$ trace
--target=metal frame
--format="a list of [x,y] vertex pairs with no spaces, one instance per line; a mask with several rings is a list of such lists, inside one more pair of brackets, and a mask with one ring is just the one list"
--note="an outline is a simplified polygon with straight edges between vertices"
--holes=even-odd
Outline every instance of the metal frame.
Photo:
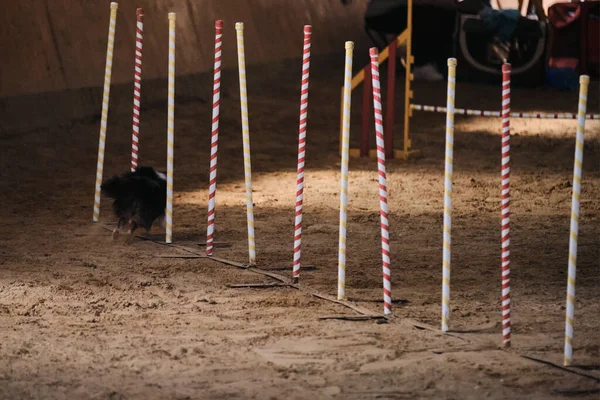
[[[412,149],[412,143],[410,139],[410,118],[412,114],[410,103],[414,93],[411,89],[411,83],[414,77],[411,71],[414,60],[412,53],[412,20],[413,0],[408,0],[407,19],[407,28],[384,48],[380,51],[378,59],[379,66],[387,60],[388,64],[387,94],[385,122],[385,145],[387,158],[397,158],[406,160],[421,153]],[[406,44],[406,64],[404,118],[404,137],[402,149],[394,149],[393,144],[394,111],[395,107],[396,48]],[[376,158],[376,149],[369,149],[370,97],[371,93],[370,82],[370,63],[352,77],[351,91],[363,83],[363,107],[361,129],[361,143],[360,148],[349,148],[349,156],[354,158],[361,157]],[[341,90],[340,115],[340,155],[341,153],[343,92],[343,86]],[[368,36],[373,39],[372,35],[367,31]]]

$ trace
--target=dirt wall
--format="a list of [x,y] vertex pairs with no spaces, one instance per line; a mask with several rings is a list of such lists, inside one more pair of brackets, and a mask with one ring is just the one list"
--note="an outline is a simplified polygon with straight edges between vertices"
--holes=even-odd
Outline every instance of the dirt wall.
[[[112,83],[117,84],[131,82],[133,77],[135,39],[136,7],[144,8],[143,79],[165,78],[167,70],[168,38],[168,12],[177,12],[176,45],[176,73],[181,75],[211,71],[214,53],[214,20],[224,19],[224,67],[235,67],[236,61],[235,22],[244,22],[247,65],[300,56],[302,43],[302,25],[313,24],[313,55],[343,50],[344,40],[356,40],[363,37],[362,20],[366,2],[356,1],[346,7],[338,0],[297,0],[291,1],[269,0],[137,0],[137,2],[120,1],[117,17]],[[7,2],[0,16],[0,42],[4,63],[0,77],[0,98],[40,92],[101,86],[103,82],[109,17],[110,13],[109,1],[29,0],[25,2]]]

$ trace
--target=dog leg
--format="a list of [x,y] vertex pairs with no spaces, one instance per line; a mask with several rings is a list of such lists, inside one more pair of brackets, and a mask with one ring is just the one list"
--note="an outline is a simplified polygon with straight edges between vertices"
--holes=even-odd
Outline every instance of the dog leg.
[[133,234],[138,227],[138,225],[136,221],[130,220],[130,229],[128,231],[128,235],[133,236]]
[[129,221],[130,227],[127,233],[128,234],[125,241],[128,244],[130,244],[133,240],[135,236],[134,235],[135,230],[138,228],[138,225],[136,221],[131,220]]
[[126,218],[122,217],[118,220],[116,227],[113,229],[112,234],[112,239],[115,240],[118,236],[120,232],[120,231],[125,224],[127,220]]
[[166,227],[166,217],[167,216],[163,215],[157,218],[157,224],[160,228],[165,229]]

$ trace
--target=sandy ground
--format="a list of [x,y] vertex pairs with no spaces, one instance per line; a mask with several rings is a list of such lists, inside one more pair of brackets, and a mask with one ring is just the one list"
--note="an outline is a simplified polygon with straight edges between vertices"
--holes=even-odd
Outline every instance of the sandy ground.
[[[0,397],[8,399],[127,399],[150,398],[191,399],[259,398],[264,399],[399,399],[403,398],[496,399],[598,398],[600,390],[600,242],[600,122],[589,122],[585,145],[574,347],[576,366],[567,371],[522,358],[527,355],[562,365],[569,222],[575,121],[512,120],[512,349],[501,349],[500,306],[500,140],[498,119],[456,117],[451,335],[439,332],[441,281],[444,115],[416,113],[412,122],[414,147],[423,151],[423,157],[410,162],[388,160],[392,262],[393,316],[388,323],[319,319],[328,315],[359,315],[352,310],[289,287],[231,289],[230,284],[277,282],[270,278],[209,260],[156,257],[189,253],[145,240],[113,241],[100,224],[92,224],[92,203],[99,122],[95,121],[28,132],[13,132],[1,137],[0,338]],[[290,277],[292,255],[299,84],[299,63],[250,70],[248,83],[258,264],[260,268]],[[315,59],[311,73],[303,249],[303,264],[315,266],[302,271],[301,288],[336,295],[340,167],[338,154],[340,63]],[[182,101],[176,106],[174,243],[201,250],[206,226],[211,103]],[[351,159],[347,291],[350,301],[375,313],[383,312],[376,162]],[[247,261],[246,220],[236,71],[225,71],[219,149],[216,240],[231,245],[215,249],[218,256],[243,263]],[[142,110],[141,164],[164,167],[166,143],[166,106]],[[130,115],[110,115],[104,178],[126,171],[129,161]],[[513,89],[513,110],[575,111],[577,94],[543,90]],[[458,84],[457,106],[498,109],[499,87]],[[416,83],[415,102],[444,105],[445,83]],[[360,89],[353,99],[353,142],[360,126]],[[590,89],[589,111],[598,112],[598,81]],[[109,200],[102,201],[101,223],[113,223]],[[402,118],[396,117],[396,143],[400,143]],[[161,242],[165,234],[157,227],[149,237]],[[202,81],[210,94],[210,76]]]

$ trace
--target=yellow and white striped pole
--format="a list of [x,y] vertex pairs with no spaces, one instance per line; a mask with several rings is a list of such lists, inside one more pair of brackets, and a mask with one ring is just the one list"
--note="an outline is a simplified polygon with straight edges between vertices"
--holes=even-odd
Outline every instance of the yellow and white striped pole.
[[99,141],[96,178],[95,183],[95,193],[93,211],[93,222],[98,222],[100,210],[101,192],[101,187],[103,175],[103,170],[105,147],[107,125],[111,77],[115,33],[116,27],[116,18],[118,6],[117,2],[111,2],[110,7],[111,11],[110,16],[106,59],[104,83],[101,118],[100,134]]
[[345,44],[345,73],[344,78],[342,131],[341,168],[340,210],[339,241],[338,270],[338,300],[346,300],[345,291],[346,250],[347,205],[348,199],[348,174],[349,152],[350,120],[351,94],[352,62],[354,43],[348,40]]
[[251,168],[250,137],[249,134],[248,111],[245,62],[244,41],[243,33],[244,27],[243,23],[239,22],[235,24],[237,41],[238,57],[239,76],[241,111],[243,142],[244,169],[245,173],[246,199],[248,237],[249,259],[249,265],[256,265],[256,260],[255,240],[254,231],[254,221],[252,191]]
[[576,139],[574,166],[574,172],[572,188],[572,202],[569,245],[568,276],[566,311],[565,342],[564,349],[564,366],[570,366],[572,362],[572,349],[574,312],[577,250],[577,245],[579,222],[579,215],[582,169],[586,107],[589,81],[589,76],[584,75],[580,77],[580,88],[578,108]]
[[449,303],[450,301],[450,283],[451,261],[451,227],[452,205],[452,190],[453,158],[454,126],[454,117],[456,72],[457,60],[451,57],[448,61],[447,107],[446,118],[446,137],[445,160],[444,197],[443,238],[443,260],[442,311],[441,330],[444,332],[448,331],[448,327],[450,315]]
[[168,104],[167,143],[167,195],[166,218],[166,243],[172,243],[172,225],[173,181],[174,145],[174,108],[175,86],[175,39],[176,17],[175,13],[168,13],[169,27],[169,44],[168,67]]

